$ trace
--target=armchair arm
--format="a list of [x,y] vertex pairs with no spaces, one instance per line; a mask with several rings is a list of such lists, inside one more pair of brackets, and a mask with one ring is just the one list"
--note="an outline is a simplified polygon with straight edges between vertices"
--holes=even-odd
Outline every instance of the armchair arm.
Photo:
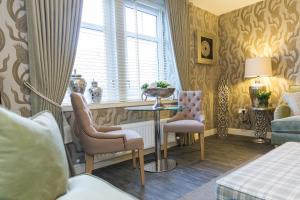
[[116,139],[123,138],[121,139],[126,140],[126,138],[125,134],[121,133],[106,133],[96,132],[92,134],[89,134],[89,136],[97,139]]
[[277,106],[274,113],[274,119],[279,119],[287,117],[290,117],[291,113],[291,110],[289,106],[285,104],[280,104],[282,105]]
[[98,126],[96,125],[94,126],[97,131],[100,132],[108,132],[112,131],[121,130],[122,128],[121,127],[117,127],[105,126]]

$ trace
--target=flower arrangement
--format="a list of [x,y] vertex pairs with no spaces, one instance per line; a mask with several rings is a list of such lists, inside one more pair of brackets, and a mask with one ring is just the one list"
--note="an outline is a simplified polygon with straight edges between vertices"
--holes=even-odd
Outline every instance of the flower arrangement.
[[271,95],[271,91],[258,91],[257,95],[256,95],[259,102],[259,106],[264,107],[268,107],[268,101]]

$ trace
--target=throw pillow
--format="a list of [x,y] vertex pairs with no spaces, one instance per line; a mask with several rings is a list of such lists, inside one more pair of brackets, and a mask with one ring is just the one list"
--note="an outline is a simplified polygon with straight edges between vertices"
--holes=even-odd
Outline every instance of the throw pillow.
[[300,92],[297,92],[293,93],[284,93],[283,98],[286,103],[287,103],[290,108],[292,112],[292,115],[300,115]]
[[44,112],[35,116],[33,120],[25,118],[4,109],[0,107],[0,199],[25,200],[53,200],[65,193],[67,189],[68,171],[68,166],[63,144],[56,121],[50,113]]

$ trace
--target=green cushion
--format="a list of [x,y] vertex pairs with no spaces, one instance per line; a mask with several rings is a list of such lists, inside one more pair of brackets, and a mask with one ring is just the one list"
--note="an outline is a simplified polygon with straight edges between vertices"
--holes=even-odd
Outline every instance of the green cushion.
[[68,171],[68,166],[63,144],[58,127],[54,118],[50,113],[44,112],[35,116],[32,120],[21,117],[0,107],[0,199],[15,200],[53,200],[65,193],[67,188],[67,181],[69,176]]
[[291,111],[289,106],[285,104],[280,104],[282,105],[277,106],[274,113],[274,119],[279,119],[287,117],[290,117],[291,115]]
[[293,117],[288,117],[280,119],[273,120],[271,123],[271,127],[273,132],[287,132],[296,133],[300,133],[300,116],[291,116]]

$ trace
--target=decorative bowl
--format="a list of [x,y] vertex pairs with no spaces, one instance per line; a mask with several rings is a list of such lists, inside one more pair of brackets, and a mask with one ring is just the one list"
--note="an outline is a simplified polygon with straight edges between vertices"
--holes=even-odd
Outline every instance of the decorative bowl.
[[[156,102],[153,107],[154,108],[164,107],[163,106],[163,104],[161,102],[161,98],[167,98],[173,95],[175,88],[147,88],[149,89],[145,89],[142,94],[142,101],[143,100],[147,101],[147,97],[154,97],[156,98]],[[143,97],[144,95],[145,97],[145,99]]]

